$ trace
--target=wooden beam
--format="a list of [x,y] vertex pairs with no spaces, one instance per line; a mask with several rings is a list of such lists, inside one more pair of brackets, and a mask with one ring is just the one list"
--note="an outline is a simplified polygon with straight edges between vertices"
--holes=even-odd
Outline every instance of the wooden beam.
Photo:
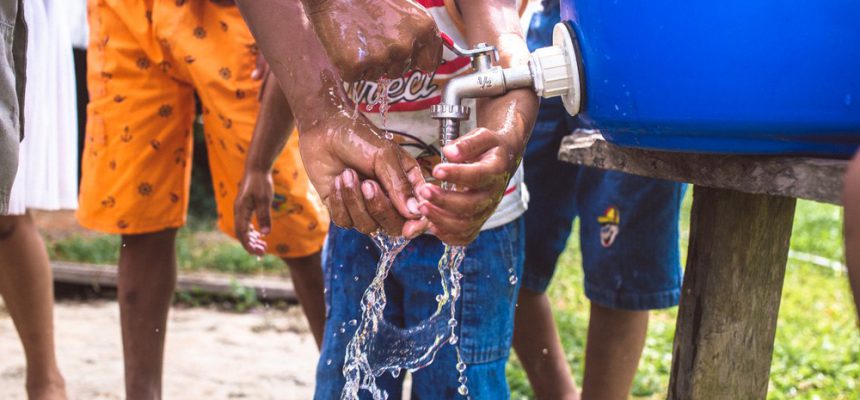
[[[177,279],[177,291],[197,291],[210,294],[225,296],[234,296],[236,286],[254,289],[258,299],[264,299],[274,301],[281,300],[295,302],[297,298],[293,286],[290,281],[250,277],[238,277],[208,273],[180,273]],[[110,265],[98,265],[57,261],[52,261],[54,281],[58,282],[92,286],[96,288],[103,287],[116,287],[118,278],[117,267]]]
[[682,400],[711,399],[766,399],[773,346],[796,200],[792,198],[736,192],[732,190],[696,187],[694,191],[689,248],[678,316],[668,399]]
[[604,140],[598,132],[591,130],[578,130],[573,134],[565,137],[560,148],[559,159],[573,163],[649,177],[691,183],[702,186],[736,190],[741,192],[800,198],[840,205],[842,178],[849,161],[796,157],[676,153],[620,147]]

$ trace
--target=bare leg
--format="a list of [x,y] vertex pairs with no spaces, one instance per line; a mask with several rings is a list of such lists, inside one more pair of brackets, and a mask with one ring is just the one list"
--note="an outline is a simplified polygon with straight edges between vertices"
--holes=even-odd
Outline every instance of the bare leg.
[[325,322],[325,308],[324,285],[320,252],[308,256],[299,258],[287,258],[283,260],[287,263],[297,296],[309,324],[318,348],[321,347]]
[[24,348],[26,359],[27,392],[30,400],[66,399],[65,385],[56,362],[54,343],[53,318],[53,285],[51,268],[45,246],[30,215],[21,216],[0,216],[0,291],[18,332]]
[[519,291],[518,306],[516,310],[513,346],[526,372],[531,385],[538,399],[578,400],[579,396],[567,362],[564,353],[553,317],[549,300],[545,293],[539,293],[523,288]]
[[627,311],[611,309],[592,303],[586,350],[586,362],[583,383],[583,399],[624,400],[628,398],[646,338],[649,313],[645,311]]
[[859,151],[851,163],[844,179],[844,190],[843,194],[844,214],[844,229],[845,253],[850,282],[853,291],[858,318],[860,318],[860,153]]
[[176,284],[175,229],[169,229],[157,233],[123,236],[119,267],[118,298],[120,306],[125,372],[126,398],[130,400],[142,399],[149,400],[161,399],[163,359],[167,318]]

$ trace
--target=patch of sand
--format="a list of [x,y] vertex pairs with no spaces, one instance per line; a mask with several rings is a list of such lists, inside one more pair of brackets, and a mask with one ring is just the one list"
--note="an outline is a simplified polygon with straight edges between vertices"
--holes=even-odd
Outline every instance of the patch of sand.
[[[285,311],[268,309],[242,314],[203,308],[173,308],[168,329],[164,381],[164,399],[296,399],[312,398],[316,361],[319,354],[298,306]],[[55,307],[56,335],[58,358],[72,399],[122,399],[124,394],[118,306],[115,301],[98,300],[83,302],[62,301]],[[0,400],[24,400],[25,363],[22,349],[9,315],[0,305]]]

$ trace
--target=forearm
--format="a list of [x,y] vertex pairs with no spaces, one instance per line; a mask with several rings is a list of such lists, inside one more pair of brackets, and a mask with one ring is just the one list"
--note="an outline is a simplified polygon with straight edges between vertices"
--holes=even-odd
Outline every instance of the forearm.
[[261,104],[248,153],[245,166],[246,171],[263,172],[269,173],[275,161],[283,149],[294,127],[294,119],[289,104],[274,75],[270,72],[264,81],[260,98]]
[[[515,0],[461,0],[459,5],[467,30],[466,35],[471,47],[482,42],[495,46],[499,53],[499,65],[505,68],[528,65],[529,53],[519,21],[519,16]],[[535,120],[539,104],[538,98],[530,88],[512,90],[500,97],[477,99],[477,122],[478,126],[497,131],[511,153],[509,156],[516,160],[513,169],[519,164]]]
[[[346,97],[336,70],[329,60],[311,25],[306,18],[302,4],[295,0],[239,0],[238,4],[243,16],[252,32],[272,71],[278,79],[286,99],[291,107],[300,131],[308,131],[324,118],[342,110]],[[323,1],[321,0],[303,0],[307,1]]]

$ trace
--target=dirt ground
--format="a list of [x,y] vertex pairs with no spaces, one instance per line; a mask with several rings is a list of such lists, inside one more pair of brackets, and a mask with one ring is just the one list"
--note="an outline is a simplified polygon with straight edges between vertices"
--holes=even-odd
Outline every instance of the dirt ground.
[[[258,311],[240,314],[205,308],[174,308],[171,313],[168,334],[164,380],[165,399],[192,399],[308,399],[313,396],[314,370],[318,353],[305,321],[298,307],[291,307],[287,310],[262,309]],[[96,300],[87,302],[62,301],[57,304],[55,312],[58,359],[72,399],[123,399],[122,362],[118,307],[115,301]],[[26,399],[24,390],[25,370],[24,356],[9,315],[0,302],[0,400]]]

